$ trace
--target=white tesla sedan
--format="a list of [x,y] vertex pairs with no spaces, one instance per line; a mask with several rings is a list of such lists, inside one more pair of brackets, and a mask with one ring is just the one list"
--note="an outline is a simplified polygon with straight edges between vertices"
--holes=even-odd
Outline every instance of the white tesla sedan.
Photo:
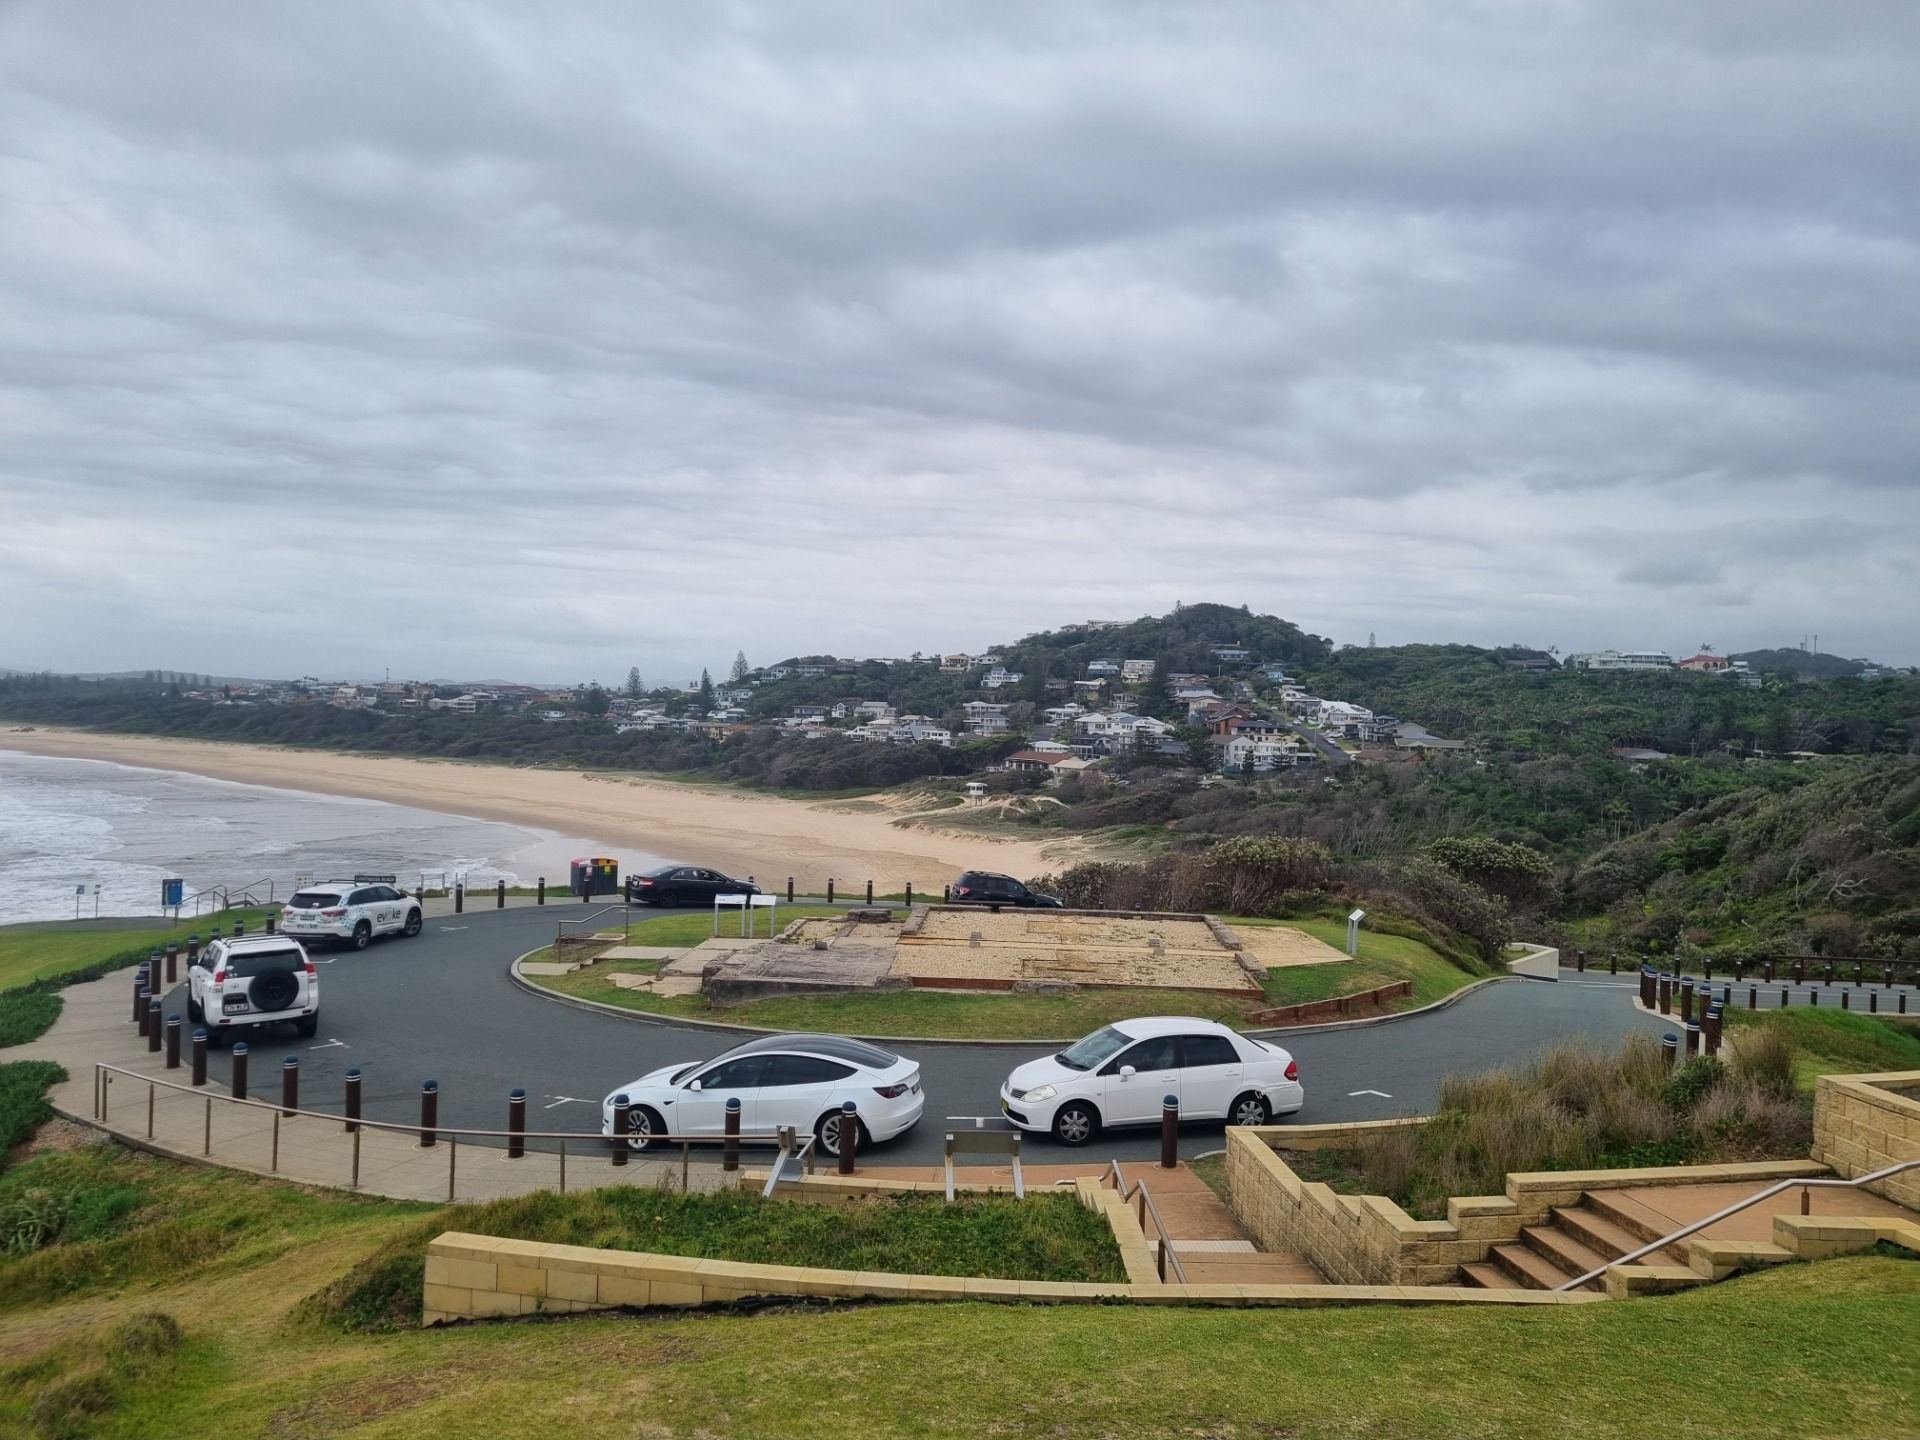
[[1161,1016],[1125,1020],[1097,1031],[1058,1054],[1021,1065],[1011,1073],[1001,1089],[1002,1110],[1022,1130],[1049,1132],[1064,1145],[1086,1145],[1103,1127],[1159,1123],[1165,1096],[1177,1098],[1181,1120],[1222,1120],[1234,1125],[1260,1125],[1303,1108],[1304,1098],[1297,1062],[1284,1050],[1202,1018]]
[[723,1135],[727,1101],[736,1098],[741,1102],[741,1132],[766,1133],[787,1126],[816,1135],[821,1153],[838,1156],[845,1101],[853,1101],[859,1124],[858,1148],[903,1134],[920,1120],[925,1104],[918,1063],[865,1043],[836,1035],[785,1034],[753,1040],[706,1061],[661,1067],[613,1090],[602,1101],[602,1134],[612,1136],[615,1099],[626,1095],[631,1148],[642,1151],[660,1135]]

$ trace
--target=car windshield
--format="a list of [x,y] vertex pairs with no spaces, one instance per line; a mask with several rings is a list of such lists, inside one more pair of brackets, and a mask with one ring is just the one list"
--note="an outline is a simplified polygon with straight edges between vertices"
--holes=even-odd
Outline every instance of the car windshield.
[[286,903],[289,909],[304,910],[323,909],[338,905],[341,896],[336,892],[328,891],[308,890],[296,892]]
[[1067,1050],[1059,1053],[1054,1059],[1068,1068],[1081,1071],[1091,1070],[1109,1059],[1134,1038],[1115,1027],[1108,1026],[1078,1042]]
[[672,1085],[678,1085],[696,1070],[703,1062],[695,1062],[675,1071],[670,1077],[668,1083]]
[[224,969],[232,976],[245,978],[276,970],[299,972],[304,969],[305,961],[302,952],[290,949],[254,951],[228,955],[224,962]]

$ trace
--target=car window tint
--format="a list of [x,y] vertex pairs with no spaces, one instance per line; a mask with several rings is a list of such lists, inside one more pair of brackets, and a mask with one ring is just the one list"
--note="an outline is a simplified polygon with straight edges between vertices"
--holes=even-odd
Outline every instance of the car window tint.
[[301,910],[313,910],[333,907],[341,901],[338,892],[310,890],[298,892],[287,901],[287,908]]
[[372,891],[363,889],[351,893],[346,903],[353,906],[363,905],[371,902]]
[[1117,1073],[1121,1067],[1132,1066],[1137,1072],[1158,1071],[1176,1068],[1176,1039],[1172,1035],[1147,1039],[1121,1053],[1108,1067],[1108,1072]]
[[301,952],[293,950],[245,952],[225,957],[221,966],[229,976],[245,978],[276,970],[299,973],[304,971],[304,958]]
[[1181,1037],[1181,1066],[1185,1068],[1238,1064],[1240,1059],[1229,1040],[1222,1036],[1189,1034]]
[[848,1078],[855,1073],[852,1067],[820,1057],[791,1055],[774,1055],[769,1058],[768,1070],[760,1082],[762,1087],[829,1084]]
[[698,1076],[703,1090],[757,1088],[761,1082],[760,1078],[766,1063],[765,1056],[751,1055],[738,1057],[715,1066]]

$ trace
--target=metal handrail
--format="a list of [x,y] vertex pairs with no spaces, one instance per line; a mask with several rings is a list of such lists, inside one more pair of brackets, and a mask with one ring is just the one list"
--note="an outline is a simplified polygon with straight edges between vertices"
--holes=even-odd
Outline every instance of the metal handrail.
[[1184,1267],[1173,1247],[1172,1238],[1160,1215],[1143,1178],[1135,1181],[1131,1192],[1127,1189],[1125,1178],[1117,1160],[1110,1160],[1107,1172],[1102,1177],[1102,1185],[1110,1177],[1123,1202],[1134,1203],[1137,1199],[1143,1233],[1145,1217],[1151,1216],[1158,1238],[1159,1279],[1166,1284],[1168,1268],[1172,1268],[1177,1283],[1187,1283]]
[[593,924],[603,916],[617,911],[623,913],[625,928],[630,936],[632,921],[632,905],[629,900],[605,906],[577,919],[557,921],[555,945],[567,938],[570,928],[579,936],[584,937],[591,934]]
[[[205,1086],[195,1087],[101,1062],[95,1062],[96,1076],[103,1073],[122,1076],[154,1086],[239,1106],[270,1110],[284,1116],[302,1116],[415,1136],[425,1131],[447,1137],[490,1137],[500,1139],[594,1141],[611,1145],[614,1138],[601,1132],[510,1130],[486,1129],[376,1120],[296,1107],[289,1109],[278,1102],[259,1098],[224,1095]],[[782,1138],[778,1132],[743,1132],[737,1136],[675,1134],[666,1132],[649,1132],[647,1140],[683,1144],[725,1144],[729,1142],[778,1144]]]
[[1631,1263],[1784,1191],[1797,1188],[1857,1188],[1920,1166],[1920,1158],[1900,1162],[1852,1179],[1832,1179],[1812,1178],[1783,1180],[1710,1215],[1680,1228],[1665,1236],[1554,1288],[1556,1292],[1573,1290],[1601,1277],[1614,1266]]

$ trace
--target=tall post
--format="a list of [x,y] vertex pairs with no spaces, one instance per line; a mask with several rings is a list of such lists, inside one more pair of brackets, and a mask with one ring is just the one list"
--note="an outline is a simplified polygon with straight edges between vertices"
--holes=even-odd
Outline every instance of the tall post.
[[502,879],[498,879],[496,886],[496,909],[505,909],[506,901],[506,882]]
[[1770,958],[1764,961],[1763,976],[1764,982],[1770,985],[1775,981],[1775,962]]
[[134,981],[133,1016],[139,1034],[144,1036],[146,1029],[147,1004],[148,990],[144,977],[144,966]]
[[866,883],[865,905],[871,906],[873,902],[873,882],[870,878]]
[[231,1055],[231,1095],[237,1099],[248,1099],[249,1048],[244,1041],[233,1044]]
[[609,1141],[612,1152],[612,1165],[617,1166],[626,1166],[629,1156],[628,1129],[630,1122],[630,1106],[629,1097],[624,1091],[615,1096],[611,1114],[612,1123]]
[[1784,1009],[1789,1008],[1791,991],[1789,986],[1783,985],[1780,991],[1780,1003],[1779,1008]]
[[905,906],[910,910],[913,905],[913,882],[909,879],[905,884],[904,900]]
[[546,898],[546,878],[542,876],[538,879],[536,891],[536,906],[544,906]]
[[246,926],[244,920],[237,920],[233,927],[233,938],[237,939],[245,937],[246,932]]
[[795,892],[795,878],[791,874],[787,879],[786,892],[786,900],[790,905],[794,902]]
[[508,1120],[509,1140],[507,1155],[509,1159],[523,1158],[525,1151],[526,1110],[527,1101],[525,1088],[516,1087],[510,1091],[508,1099]]
[[464,882],[458,882],[454,888],[454,908],[456,915],[464,912]]
[[1667,1032],[1662,1036],[1661,1049],[1663,1066],[1668,1070],[1673,1070],[1676,1061],[1679,1045],[1679,1037],[1672,1032]]
[[737,1172],[739,1167],[742,1105],[738,1098],[730,1098],[726,1101],[724,1113],[723,1171],[729,1173]]
[[1705,1054],[1710,1057],[1717,1056],[1720,1047],[1722,1011],[1717,1005],[1709,1008],[1705,1015],[1704,1036]]
[[439,1087],[436,1080],[430,1078],[423,1081],[420,1102],[420,1112],[421,1116],[419,1142],[421,1148],[431,1148],[437,1143],[437,1118],[439,1094]]
[[1658,980],[1658,1012],[1664,1016],[1671,1013],[1672,978],[1669,974],[1662,972]]
[[178,979],[178,964],[180,949],[178,942],[170,942],[166,945],[165,956],[165,969],[166,981],[169,986],[176,984]]
[[1586,968],[1586,953],[1583,947],[1575,949],[1575,968],[1577,973],[1584,973]]
[[164,1023],[165,1035],[165,1068],[171,1070],[179,1068],[181,1060],[181,1017],[177,1014],[167,1016]]
[[830,905],[834,903],[835,899],[835,878],[829,877],[827,882],[826,903]]
[[264,921],[266,932],[270,934],[277,933],[278,927],[279,913],[277,909],[269,908],[266,912]]
[[1692,1024],[1693,1016],[1694,980],[1690,976],[1681,978],[1679,1004],[1679,1013],[1683,1024]]
[[1840,993],[1840,1003],[1843,1010],[1850,1009],[1849,999],[1851,994],[1847,989],[1843,989]]
[[147,982],[150,996],[159,997],[163,992],[164,957],[162,951],[154,950],[146,960]]
[[839,1138],[838,1173],[843,1176],[854,1175],[858,1135],[858,1122],[855,1102],[848,1100],[843,1102],[839,1128]]
[[288,1055],[283,1059],[282,1113],[291,1116],[299,1107],[299,1058],[295,1055]]
[[1748,988],[1748,1008],[1750,1011],[1757,1010],[1758,1006],[1758,987],[1751,984]]
[[187,942],[186,959],[188,968],[191,969],[197,962],[201,947],[200,937],[197,932],[189,935]]
[[195,1087],[203,1087],[207,1082],[207,1063],[208,1031],[203,1027],[195,1027],[192,1036],[191,1067],[191,1084]]
[[1177,1168],[1178,1161],[1179,1100],[1175,1094],[1164,1094],[1161,1116],[1160,1153],[1160,1167],[1166,1169]]
[[345,1129],[347,1133],[357,1133],[359,1129],[358,1122],[361,1116],[361,1097],[362,1073],[359,1067],[351,1067],[346,1072],[344,1079],[344,1101]]
[[147,1048],[150,1053],[157,1053],[161,1050],[163,1022],[161,1000],[157,997],[149,997],[146,1033],[148,1042]]

